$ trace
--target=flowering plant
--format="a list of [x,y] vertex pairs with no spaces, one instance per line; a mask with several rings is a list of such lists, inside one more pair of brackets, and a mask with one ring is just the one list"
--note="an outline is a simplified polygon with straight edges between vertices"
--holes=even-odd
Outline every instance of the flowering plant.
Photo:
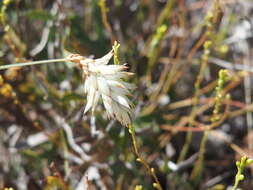
[[128,98],[130,94],[130,90],[134,89],[135,85],[125,82],[121,80],[130,76],[134,74],[132,73],[124,71],[128,68],[124,65],[107,65],[114,54],[113,49],[111,51],[101,58],[96,59],[92,59],[86,58],[78,54],[73,54],[67,57],[66,59],[79,65],[83,72],[83,76],[85,80],[84,91],[87,95],[87,103],[85,108],[84,113],[91,109],[93,114],[101,96],[108,118],[114,118],[118,120],[122,125],[127,126],[131,124],[131,119],[133,111],[133,105]]

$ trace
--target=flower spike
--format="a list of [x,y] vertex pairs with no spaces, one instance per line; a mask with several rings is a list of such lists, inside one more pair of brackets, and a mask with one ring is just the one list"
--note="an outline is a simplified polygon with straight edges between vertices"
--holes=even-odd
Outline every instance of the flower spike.
[[123,78],[127,78],[134,74],[126,71],[127,67],[123,65],[107,65],[114,54],[113,49],[104,56],[100,58],[96,59],[89,59],[77,54],[73,54],[67,57],[66,59],[77,64],[82,69],[84,78],[85,78],[84,91],[87,95],[87,103],[85,107],[84,114],[90,110],[94,113],[96,107],[101,96],[108,118],[114,118],[119,121],[122,125],[127,126],[131,123],[131,119],[133,112],[133,105],[128,98],[130,94],[130,90],[134,89],[135,85],[122,81]]

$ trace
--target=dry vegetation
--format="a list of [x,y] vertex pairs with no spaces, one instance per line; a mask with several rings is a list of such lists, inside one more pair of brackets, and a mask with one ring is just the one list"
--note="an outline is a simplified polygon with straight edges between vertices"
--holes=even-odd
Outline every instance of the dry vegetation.
[[148,189],[193,190],[199,189],[220,190],[236,189],[237,182],[243,190],[252,190],[253,186],[251,161],[244,157],[236,165],[236,160],[240,160],[242,156],[253,157],[252,77],[253,67],[253,2],[249,0],[107,0],[1,0],[0,4],[1,8],[0,35],[0,66],[43,60],[63,58],[76,53],[89,58],[101,57],[110,51],[115,41],[120,42],[120,47],[114,45],[114,56],[109,64],[125,64],[134,75],[124,80],[138,87],[131,91],[130,101],[134,104],[132,124],[127,119],[123,122],[127,127],[112,118],[108,119],[101,99],[94,112],[83,113],[87,102],[84,86],[85,78],[80,69],[70,62],[52,63],[0,70],[0,189],[11,187],[17,190],[93,190],[97,189],[106,190],[144,190]]

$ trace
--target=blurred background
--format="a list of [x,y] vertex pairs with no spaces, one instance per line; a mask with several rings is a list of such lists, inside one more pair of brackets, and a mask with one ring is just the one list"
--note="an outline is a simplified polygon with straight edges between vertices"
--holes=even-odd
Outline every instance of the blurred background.
[[[93,58],[101,57],[110,51],[115,39],[120,43],[119,58],[122,64],[126,63],[129,71],[136,74],[127,81],[136,84],[137,89],[133,91],[131,98],[135,105],[133,123],[140,152],[150,166],[154,168],[163,189],[182,190],[204,189],[215,190],[227,190],[232,187],[237,170],[235,162],[245,155],[253,158],[252,82],[253,62],[253,1],[246,0],[113,0],[1,0],[0,51],[0,65],[49,59],[62,58],[71,53],[76,53]],[[90,113],[83,115],[86,98],[83,87],[84,82],[80,69],[69,63],[52,63],[41,65],[4,70],[0,70],[0,188],[9,187],[19,190],[58,189],[93,190],[97,189],[108,190],[134,190],[136,185],[142,185],[144,189],[152,189],[153,181],[148,172],[136,159],[128,129],[116,121],[107,119],[104,107],[100,101],[93,118]],[[245,178],[240,184],[242,189],[248,190],[253,189],[252,167],[244,170]],[[218,76],[221,69],[226,69],[226,79]]]

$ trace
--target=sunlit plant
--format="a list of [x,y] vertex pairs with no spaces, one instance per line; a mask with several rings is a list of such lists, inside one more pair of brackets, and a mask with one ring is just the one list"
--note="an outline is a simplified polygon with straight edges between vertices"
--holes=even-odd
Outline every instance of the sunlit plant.
[[[85,79],[84,90],[87,95],[87,103],[85,107],[84,113],[91,109],[92,113],[93,114],[101,96],[103,101],[103,102],[108,118],[114,118],[118,120],[122,125],[127,126],[131,124],[131,119],[133,111],[133,103],[129,100],[130,90],[134,90],[135,85],[125,82],[121,79],[126,78],[134,74],[124,71],[128,68],[124,65],[115,64],[113,65],[107,65],[114,54],[114,50],[118,48],[113,48],[111,51],[101,58],[97,59],[93,59],[87,58],[78,54],[72,54],[63,59],[59,59],[47,60],[13,64],[0,66],[0,70],[5,69],[16,67],[20,67],[32,65],[49,63],[56,62],[70,62],[74,63],[82,69],[83,73],[83,78]],[[114,44],[119,47],[117,43]]]

